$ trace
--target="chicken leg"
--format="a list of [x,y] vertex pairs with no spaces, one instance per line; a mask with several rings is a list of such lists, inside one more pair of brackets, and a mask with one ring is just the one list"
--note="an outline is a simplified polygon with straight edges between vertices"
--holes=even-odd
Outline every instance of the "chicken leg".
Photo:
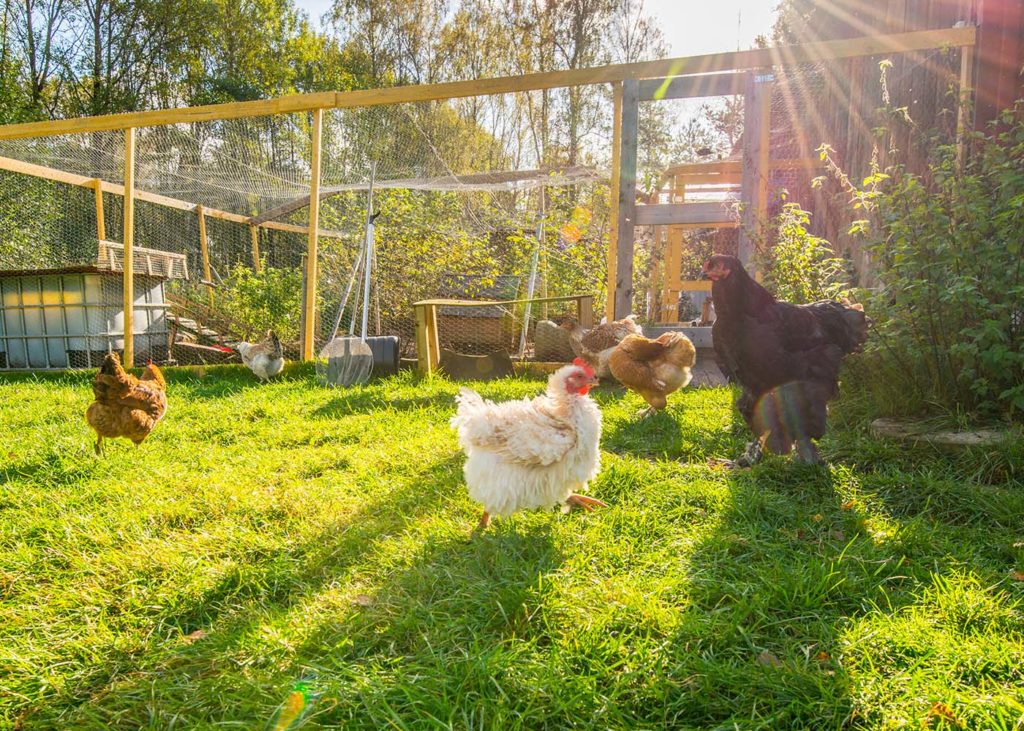
[[98,436],[95,446],[95,453],[98,455],[102,455],[102,436]]
[[477,527],[480,530],[484,530],[489,526],[490,520],[490,516],[489,512],[485,510],[482,514]]

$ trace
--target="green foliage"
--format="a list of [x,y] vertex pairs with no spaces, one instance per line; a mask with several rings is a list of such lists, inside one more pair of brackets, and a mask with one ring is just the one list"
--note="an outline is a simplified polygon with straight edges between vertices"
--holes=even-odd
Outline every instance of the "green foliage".
[[1024,250],[1024,103],[1002,114],[999,127],[988,134],[973,134],[963,165],[958,161],[956,147],[932,141],[935,154],[924,175],[914,175],[897,166],[871,178],[853,196],[872,216],[863,223],[880,286],[869,307],[878,324],[872,350],[889,368],[904,391],[945,410],[1009,415],[1018,418],[1024,413]]
[[268,329],[274,329],[279,338],[286,343],[299,340],[302,291],[302,271],[297,268],[285,268],[263,267],[258,274],[245,265],[239,264],[232,268],[216,292],[215,308],[250,333],[249,337],[260,336]]
[[758,253],[759,267],[764,274],[764,285],[779,298],[789,302],[801,304],[824,299],[836,299],[848,294],[848,274],[845,261],[835,256],[831,244],[824,239],[813,235],[806,229],[810,222],[810,213],[804,210],[796,203],[785,203],[773,223],[776,233],[775,241],[771,247]]

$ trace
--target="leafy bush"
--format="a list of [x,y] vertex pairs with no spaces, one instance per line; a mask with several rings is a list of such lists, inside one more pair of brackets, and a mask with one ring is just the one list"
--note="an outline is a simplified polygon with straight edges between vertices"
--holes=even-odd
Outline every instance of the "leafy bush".
[[292,342],[299,340],[302,291],[302,271],[297,268],[280,268],[264,267],[258,274],[245,265],[237,264],[229,273],[218,290],[215,300],[215,307],[232,321],[242,328],[249,331],[248,337],[260,336],[268,329],[274,329],[281,341]]
[[883,368],[890,392],[901,394],[901,403],[929,404],[948,411],[996,413],[1020,418],[1024,404],[1024,192],[1024,102],[1004,112],[990,134],[973,133],[963,160],[958,159],[956,147],[933,138],[929,143],[935,154],[923,175],[914,175],[898,165],[873,174],[862,189],[852,189],[855,205],[868,212],[869,218],[856,222],[854,228],[866,235],[878,284],[868,308],[878,325],[867,354],[876,367]]
[[831,244],[824,239],[813,235],[807,230],[811,215],[795,203],[785,203],[772,225],[778,234],[772,247],[761,249],[758,254],[759,269],[764,275],[764,286],[782,300],[795,303],[806,303],[824,299],[834,299],[848,294],[848,275],[845,260],[835,256]]

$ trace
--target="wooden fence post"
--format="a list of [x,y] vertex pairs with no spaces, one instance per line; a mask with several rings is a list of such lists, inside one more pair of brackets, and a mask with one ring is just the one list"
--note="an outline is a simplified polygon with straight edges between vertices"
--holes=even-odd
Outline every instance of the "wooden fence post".
[[259,231],[258,226],[250,225],[251,246],[252,252],[253,267],[255,272],[258,273],[261,271],[261,265],[259,245]]
[[203,267],[204,277],[206,283],[208,294],[208,304],[212,314],[214,303],[213,283],[209,257],[208,242],[204,209],[202,205],[197,205],[196,210],[199,227],[199,236]]
[[106,232],[102,183],[101,179],[96,179],[93,183],[95,198],[95,207],[96,215],[97,235],[99,240],[106,240]]
[[621,126],[623,93],[622,82],[613,82],[613,114],[609,211],[609,225],[608,246],[606,254],[607,278],[607,288],[605,310],[605,316],[609,322],[614,320],[616,279],[618,223],[618,204],[620,180],[619,171],[621,148]]
[[134,205],[135,193],[134,189],[135,167],[135,128],[127,128],[125,132],[124,151],[125,156],[124,163],[123,241],[123,328],[124,352],[123,365],[127,368],[134,367],[134,330],[133,325],[134,303],[134,255],[133,249],[134,237]]
[[302,349],[302,359],[308,361],[314,358],[318,250],[322,132],[323,108],[313,110],[313,124],[311,137],[310,184],[310,196],[305,288]]
[[744,206],[739,234],[738,257],[743,265],[750,270],[756,244],[765,242],[767,231],[768,178],[770,173],[770,130],[771,74],[770,70],[748,73],[744,105],[744,124],[741,199]]
[[632,312],[634,239],[636,210],[636,181],[639,104],[639,82],[635,79],[628,79],[622,82],[621,135],[618,175],[618,197],[611,202],[618,208],[617,216],[614,319],[625,317]]

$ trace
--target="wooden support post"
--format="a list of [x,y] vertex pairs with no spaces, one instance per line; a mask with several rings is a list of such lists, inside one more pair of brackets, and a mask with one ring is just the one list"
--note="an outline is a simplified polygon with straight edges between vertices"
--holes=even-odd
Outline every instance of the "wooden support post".
[[577,316],[578,324],[583,327],[588,328],[594,326],[593,303],[593,297],[588,295],[577,298]]
[[95,179],[93,182],[95,197],[95,207],[96,215],[97,235],[99,240],[106,240],[106,233],[103,196],[102,183],[101,179]]
[[639,106],[639,88],[637,79],[628,79],[622,82],[622,98],[618,192],[617,201],[613,200],[618,209],[617,222],[614,315],[615,319],[626,317],[632,312],[634,243],[636,208],[636,180]]
[[306,266],[306,275],[304,305],[302,355],[303,360],[312,360],[314,356],[318,249],[321,169],[321,152],[323,108],[313,110],[313,124],[311,136],[310,185],[310,198]]
[[425,375],[430,375],[429,342],[427,336],[427,328],[426,317],[427,305],[417,304],[414,307],[416,322],[416,338],[417,360],[417,367],[420,372]]
[[255,272],[258,273],[261,271],[261,263],[259,245],[259,231],[258,227],[254,225],[250,225],[250,230],[252,254],[253,266]]
[[614,320],[614,311],[616,276],[616,246],[618,231],[618,204],[620,180],[619,171],[621,148],[621,127],[623,90],[621,82],[614,82],[613,87],[613,115],[609,212],[609,232],[606,258],[607,278],[607,292],[605,308],[605,316],[609,322]]
[[214,298],[212,276],[209,257],[208,243],[205,213],[202,205],[197,205],[196,210],[199,228],[199,238],[202,258],[204,279],[206,284],[208,295],[208,305],[212,312],[214,305]]
[[684,227],[676,225],[668,227],[665,249],[665,271],[664,284],[659,321],[665,323],[673,323],[678,321],[678,299],[681,288],[681,277],[682,253],[685,231]]
[[744,123],[741,197],[744,205],[739,237],[738,257],[743,265],[750,270],[756,245],[765,241],[767,230],[767,207],[770,143],[770,123],[771,79],[770,72],[751,72],[748,76],[744,105]]
[[124,163],[123,244],[123,328],[124,352],[123,365],[127,368],[134,367],[134,329],[133,325],[134,305],[134,289],[133,285],[134,265],[133,249],[134,239],[134,207],[135,193],[134,189],[135,167],[135,128],[127,128],[125,132],[124,151],[125,156]]
[[417,326],[416,332],[417,350],[417,368],[423,375],[431,376],[437,369],[440,357],[437,310],[437,306],[428,301],[414,304]]
[[965,160],[966,135],[974,126],[974,114],[973,85],[975,58],[975,46],[966,46],[961,49],[961,63],[959,83],[959,102],[957,126],[957,140],[956,145],[958,166],[962,167]]

